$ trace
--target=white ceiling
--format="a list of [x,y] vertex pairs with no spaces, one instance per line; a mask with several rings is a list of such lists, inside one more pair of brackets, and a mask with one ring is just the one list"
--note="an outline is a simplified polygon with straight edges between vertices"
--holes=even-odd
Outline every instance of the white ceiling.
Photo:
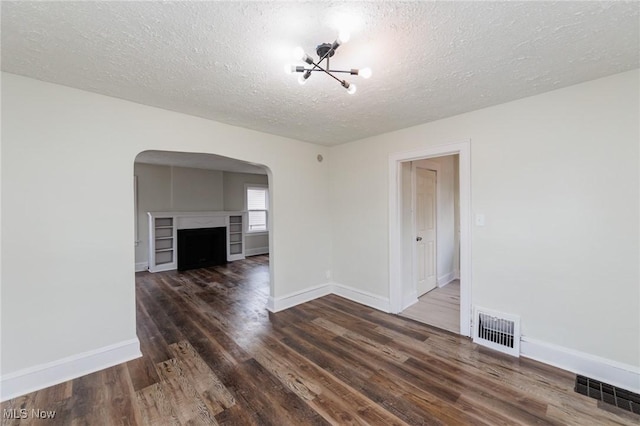
[[136,157],[135,162],[140,163],[160,165],[169,165],[179,167],[185,167],[243,173],[259,174],[266,175],[267,171],[264,167],[226,157],[211,154],[157,151],[152,150],[142,152]]
[[[16,2],[2,1],[2,70],[265,132],[327,145],[334,145],[470,111],[639,67],[639,2],[282,2]],[[318,43],[334,41],[340,27],[351,28],[351,41],[340,47],[331,62],[332,68],[348,69],[369,66],[374,70],[373,78],[347,77],[359,87],[352,97],[330,77],[316,72],[304,87],[297,84],[297,76],[285,75],[282,65],[291,61],[291,49],[299,44],[311,55]]]

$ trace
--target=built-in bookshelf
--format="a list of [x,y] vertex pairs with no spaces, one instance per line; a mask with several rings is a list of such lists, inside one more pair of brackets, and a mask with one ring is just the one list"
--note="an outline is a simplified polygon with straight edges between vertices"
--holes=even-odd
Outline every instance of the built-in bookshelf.
[[231,256],[235,256],[243,254],[244,243],[244,239],[242,215],[234,215],[229,217],[229,230],[228,234],[229,253]]
[[176,258],[174,250],[175,245],[174,230],[174,218],[170,217],[165,218],[155,218],[154,223],[155,233],[154,242],[155,264],[159,266],[163,265],[172,264],[174,263]]
[[175,218],[172,216],[163,216],[155,217],[149,216],[149,271],[156,272],[177,269],[176,236]]

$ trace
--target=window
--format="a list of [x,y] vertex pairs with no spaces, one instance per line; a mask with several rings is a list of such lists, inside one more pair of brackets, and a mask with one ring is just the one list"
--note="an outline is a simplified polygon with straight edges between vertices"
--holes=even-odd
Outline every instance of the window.
[[268,229],[268,188],[259,186],[246,186],[246,202],[248,213],[248,217],[247,232],[266,232]]

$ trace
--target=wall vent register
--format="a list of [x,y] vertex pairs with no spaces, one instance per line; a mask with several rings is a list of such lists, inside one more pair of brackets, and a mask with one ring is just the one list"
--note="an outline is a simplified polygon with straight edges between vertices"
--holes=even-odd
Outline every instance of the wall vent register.
[[479,344],[504,353],[515,356],[519,356],[520,352],[520,318],[516,316],[477,307],[474,317],[474,326],[473,341]]

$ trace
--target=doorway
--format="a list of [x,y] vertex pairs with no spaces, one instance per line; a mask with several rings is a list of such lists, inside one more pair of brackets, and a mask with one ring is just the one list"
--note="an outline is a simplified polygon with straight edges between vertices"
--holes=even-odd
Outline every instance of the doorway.
[[[401,312],[402,316],[458,334],[460,329],[459,246],[459,215],[458,154],[402,163],[402,168],[410,168],[412,178],[410,184],[411,199],[403,202],[403,210],[410,210],[410,220],[403,221],[403,238],[410,239],[403,245],[409,247],[415,245],[412,265],[417,297],[407,302],[412,304]],[[403,189],[403,195],[409,193]]]
[[[390,291],[391,311],[397,314],[402,312],[410,306],[418,303],[419,293],[433,285],[433,279],[420,282],[430,274],[435,276],[436,286],[427,295],[443,290],[449,286],[448,291],[454,290],[459,284],[459,294],[455,300],[459,309],[457,330],[461,335],[470,336],[471,328],[470,223],[470,142],[466,142],[432,147],[417,151],[392,154],[390,158],[389,192],[390,196]],[[408,198],[415,200],[412,188],[417,188],[416,181],[417,175],[416,171],[420,169],[431,169],[435,174],[437,192],[438,168],[428,164],[438,158],[457,155],[457,179],[459,199],[455,208],[451,207],[451,215],[447,218],[450,223],[459,222],[458,229],[450,231],[448,260],[444,263],[444,256],[438,261],[438,243],[434,245],[436,256],[431,257],[428,247],[429,241],[420,246],[426,237],[417,229],[425,224],[418,223],[419,219],[429,221],[429,212],[418,212],[418,207],[415,201],[407,202]],[[437,206],[438,195],[431,204],[425,203],[421,210],[431,210],[434,222],[438,223]],[[438,264],[445,265],[459,264],[459,270],[441,266],[438,273]],[[423,176],[424,181],[421,186],[428,185],[429,178]],[[436,266],[429,272],[430,262]],[[418,259],[418,254],[426,256],[423,260]],[[422,219],[415,216],[420,214],[426,214]],[[437,242],[438,225],[435,229]],[[459,214],[454,218],[456,210]],[[424,176],[429,174],[420,172]],[[407,226],[408,220],[411,226]]]

